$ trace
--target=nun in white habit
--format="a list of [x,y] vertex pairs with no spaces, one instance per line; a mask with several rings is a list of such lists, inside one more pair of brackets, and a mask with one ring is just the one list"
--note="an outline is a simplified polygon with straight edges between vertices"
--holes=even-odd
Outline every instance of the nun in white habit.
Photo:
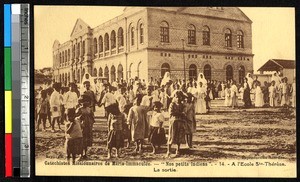
[[170,77],[170,73],[169,72],[165,72],[165,73],[160,86],[164,85],[165,86],[169,81],[170,83],[171,78]]
[[206,81],[205,77],[203,73],[199,73],[197,80],[197,85],[200,86],[199,82],[200,83],[201,82],[202,83],[202,87],[207,87],[207,79]]
[[251,73],[247,73],[246,78],[247,78],[247,82],[251,91],[252,88],[253,86],[253,79],[251,75]]

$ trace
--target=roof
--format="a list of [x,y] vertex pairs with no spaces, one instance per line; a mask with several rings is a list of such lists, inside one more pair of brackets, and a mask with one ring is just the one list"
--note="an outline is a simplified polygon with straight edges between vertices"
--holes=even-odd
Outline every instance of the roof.
[[142,8],[153,9],[166,11],[186,14],[193,15],[197,15],[201,16],[218,18],[236,20],[252,23],[252,21],[237,7],[219,7],[222,8],[217,10],[211,7],[159,7],[149,6],[147,7],[128,7],[124,8],[123,12],[136,11],[140,10]]
[[278,71],[282,69],[295,69],[295,60],[291,60],[275,59],[271,59],[269,60],[262,66],[257,70],[260,71]]

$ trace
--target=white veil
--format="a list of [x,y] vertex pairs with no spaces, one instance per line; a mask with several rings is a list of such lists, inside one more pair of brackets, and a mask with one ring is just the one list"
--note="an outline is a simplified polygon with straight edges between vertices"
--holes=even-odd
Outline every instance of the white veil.
[[253,80],[254,82],[253,78],[252,78],[250,73],[247,73],[246,78],[247,78],[247,82],[248,84],[250,89],[252,89],[253,85]]
[[168,83],[171,79],[170,77],[170,73],[169,72],[165,72],[164,76],[161,83],[161,87],[162,85],[166,85],[166,83]]
[[276,71],[275,74],[274,72],[271,78],[271,81],[275,81],[275,85],[278,86],[279,86],[280,82],[281,84],[281,79],[278,74]]
[[200,82],[202,82],[203,86],[206,87],[207,85],[207,79],[206,81],[205,77],[203,73],[199,73],[198,75],[197,82],[197,88]]

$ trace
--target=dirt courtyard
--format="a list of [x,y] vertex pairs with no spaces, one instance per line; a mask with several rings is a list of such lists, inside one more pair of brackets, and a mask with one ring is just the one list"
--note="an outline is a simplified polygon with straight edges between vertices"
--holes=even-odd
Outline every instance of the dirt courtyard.
[[[227,159],[280,159],[287,160],[291,162],[296,160],[296,126],[295,109],[289,108],[258,108],[242,109],[244,108],[235,109],[224,107],[219,105],[219,101],[213,101],[211,112],[208,114],[196,116],[197,122],[197,130],[193,137],[193,148],[189,149],[184,145],[182,145],[181,155],[175,158],[175,145],[173,147],[171,159],[178,160],[192,161],[196,160],[203,161],[213,161]],[[35,133],[35,152],[36,160],[42,160],[46,158],[66,160],[64,145],[65,140],[63,131],[58,131],[52,134],[49,127],[46,132],[39,131]],[[106,146],[107,132],[107,127],[106,120],[100,116],[102,111],[98,108],[96,120],[93,131],[93,145],[88,151],[87,161],[106,160],[107,154]],[[162,146],[157,155],[151,154],[152,147],[146,141],[143,150],[143,154],[134,154],[134,145],[132,142],[129,148],[122,150],[122,154],[118,160],[147,160],[151,161],[156,160],[171,160],[165,157],[166,151],[166,145]],[[166,131],[168,127],[168,120],[164,124]],[[113,157],[112,160],[117,160]]]

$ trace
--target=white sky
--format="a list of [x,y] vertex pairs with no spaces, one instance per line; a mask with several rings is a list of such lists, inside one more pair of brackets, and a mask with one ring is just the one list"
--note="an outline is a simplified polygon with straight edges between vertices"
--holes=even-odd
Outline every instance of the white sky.
[[[124,7],[82,6],[65,6],[61,8],[63,6],[35,6],[34,11],[34,20],[35,58],[35,68],[39,69],[52,66],[52,46],[56,38],[61,44],[69,40],[71,32],[77,19],[80,18],[93,28],[121,14],[122,14]],[[254,55],[254,60],[253,62],[255,71],[269,59],[275,58],[278,59],[290,59],[295,60],[295,8],[256,8],[245,7],[240,8],[252,21],[252,52]]]

